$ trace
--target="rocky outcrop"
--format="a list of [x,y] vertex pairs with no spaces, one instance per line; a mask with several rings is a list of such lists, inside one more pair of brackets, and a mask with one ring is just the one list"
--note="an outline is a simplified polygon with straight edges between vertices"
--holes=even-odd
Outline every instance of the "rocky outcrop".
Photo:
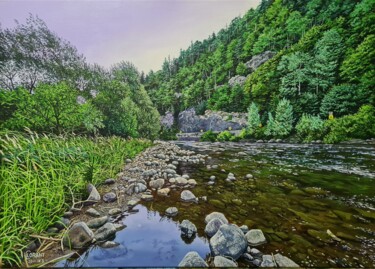
[[208,264],[201,258],[197,252],[193,251],[190,252],[189,251],[178,265],[178,267],[208,267]]
[[236,85],[238,85],[243,86],[246,80],[246,77],[237,75],[233,77],[228,81],[229,86],[234,87]]
[[246,61],[245,66],[251,70],[251,72],[253,72],[261,65],[273,57],[276,53],[270,51],[266,51],[262,53],[254,56],[247,62]]
[[229,113],[221,111],[213,111],[207,110],[204,115],[196,115],[195,111],[194,109],[191,109],[180,112],[178,119],[179,129],[185,133],[205,131],[211,130],[214,131],[222,131],[230,129],[233,130],[240,130],[246,127],[247,121],[246,117],[246,113]]

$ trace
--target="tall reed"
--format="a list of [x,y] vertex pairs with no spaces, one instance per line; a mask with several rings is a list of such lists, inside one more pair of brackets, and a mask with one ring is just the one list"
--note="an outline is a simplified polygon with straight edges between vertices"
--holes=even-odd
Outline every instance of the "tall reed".
[[105,137],[93,138],[70,136],[50,136],[33,133],[25,134],[0,132],[0,261],[0,265],[20,265],[22,261],[22,251],[30,240],[29,235],[35,233],[40,234],[57,221],[63,212],[68,208],[71,197],[68,188],[72,189],[76,199],[81,199],[88,181],[97,184],[119,172],[126,158],[131,158],[151,144],[148,140],[127,140],[117,137]]

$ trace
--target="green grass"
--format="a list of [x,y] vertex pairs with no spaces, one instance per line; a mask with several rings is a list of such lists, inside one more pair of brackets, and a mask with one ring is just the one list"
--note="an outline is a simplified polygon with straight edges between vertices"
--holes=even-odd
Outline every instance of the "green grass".
[[0,265],[20,265],[22,261],[22,251],[31,240],[29,234],[40,234],[59,219],[64,211],[68,209],[71,199],[70,188],[78,200],[86,198],[85,191],[87,181],[97,185],[107,178],[115,176],[124,164],[124,159],[133,157],[152,144],[147,140],[127,140],[117,137],[99,138],[51,136],[41,135],[33,133],[25,134],[0,132],[0,251]]

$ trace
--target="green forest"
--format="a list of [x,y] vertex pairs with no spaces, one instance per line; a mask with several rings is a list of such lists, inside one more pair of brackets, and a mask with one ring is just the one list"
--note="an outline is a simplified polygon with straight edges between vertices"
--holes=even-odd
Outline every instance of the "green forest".
[[[293,137],[302,142],[321,140],[325,143],[335,143],[352,139],[367,139],[375,137],[375,11],[375,0],[309,0],[263,0],[257,8],[248,10],[244,16],[235,18],[226,27],[202,41],[195,41],[176,58],[166,57],[161,69],[145,74],[130,62],[122,61],[109,68],[89,63],[73,44],[51,31],[43,20],[31,14],[24,24],[19,23],[13,28],[0,28],[0,197],[0,265],[22,265],[21,253],[33,233],[40,233],[55,223],[74,198],[84,195],[87,182],[99,183],[106,177],[114,176],[121,168],[125,159],[133,157],[158,139],[176,139],[176,133],[180,132],[177,119],[180,112],[193,108],[198,115],[204,114],[206,110],[247,113],[247,126],[236,137],[227,130],[218,134],[209,130],[200,137],[204,141],[238,141],[242,139],[286,139]],[[256,69],[246,64],[251,60],[265,54],[273,56]],[[160,116],[172,114],[167,123],[161,122]],[[235,76],[242,79],[242,83],[228,83]]]

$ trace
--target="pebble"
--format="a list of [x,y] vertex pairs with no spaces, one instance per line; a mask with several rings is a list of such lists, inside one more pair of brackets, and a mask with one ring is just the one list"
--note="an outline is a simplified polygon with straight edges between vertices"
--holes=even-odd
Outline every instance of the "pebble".
[[93,208],[91,208],[87,210],[86,213],[87,215],[95,217],[99,217],[100,215],[100,213],[96,210]]
[[104,194],[103,197],[103,201],[109,203],[109,202],[113,202],[117,200],[117,197],[115,193],[111,192]]
[[104,184],[109,185],[114,184],[115,183],[115,179],[111,178],[109,178],[105,180]]

